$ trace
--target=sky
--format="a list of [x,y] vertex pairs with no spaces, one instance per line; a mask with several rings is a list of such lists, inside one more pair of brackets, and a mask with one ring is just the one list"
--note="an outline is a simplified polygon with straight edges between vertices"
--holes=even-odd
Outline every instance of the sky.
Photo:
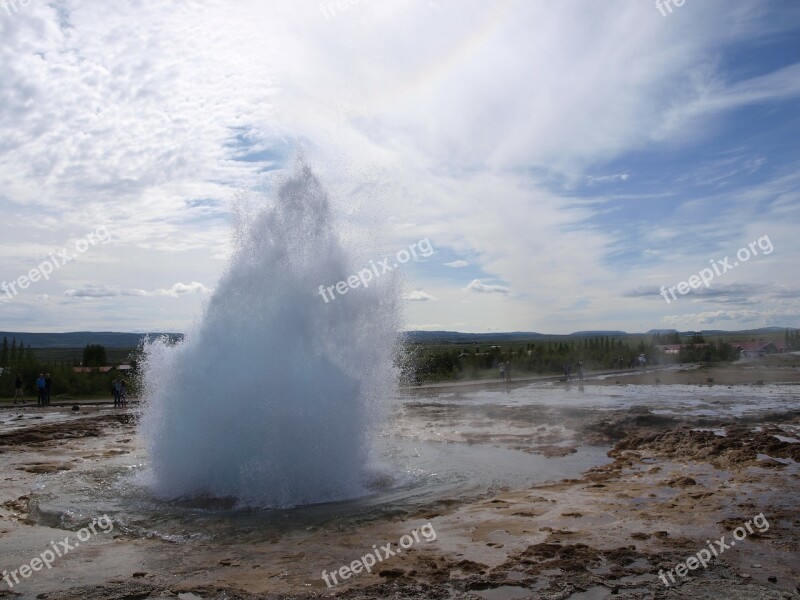
[[800,327],[800,4],[794,0],[687,0],[680,6],[662,1],[291,0],[279,1],[157,0],[0,0],[0,285],[0,331],[184,331],[199,320],[232,254],[231,224],[237,206],[271,194],[303,156],[328,191],[339,231],[356,269],[423,242],[434,250],[397,267],[403,283],[405,329],[566,333],[579,330],[740,329],[768,326]]

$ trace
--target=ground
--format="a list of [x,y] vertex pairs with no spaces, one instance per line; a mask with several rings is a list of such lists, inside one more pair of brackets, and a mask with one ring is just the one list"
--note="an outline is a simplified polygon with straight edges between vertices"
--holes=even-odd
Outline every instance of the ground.
[[[800,411],[793,409],[749,413],[735,418],[661,415],[635,407],[598,413],[563,412],[563,426],[578,432],[581,441],[607,446],[610,461],[575,478],[507,489],[489,489],[479,496],[444,499],[419,509],[356,522],[342,521],[265,540],[222,544],[203,539],[181,543],[138,537],[120,529],[92,540],[90,547],[67,556],[50,571],[38,573],[11,590],[0,581],[0,597],[61,599],[206,598],[468,598],[492,600],[542,599],[661,598],[779,599],[800,597],[800,512],[798,508],[800,445]],[[0,428],[0,457],[6,468],[0,499],[0,567],[17,568],[65,530],[32,517],[37,509],[31,493],[40,478],[89,463],[104,463],[135,448],[135,409],[112,412],[102,407],[84,407],[78,414],[49,419],[33,407],[19,412],[19,418]],[[710,386],[728,386],[733,396],[745,387],[800,383],[800,359],[794,357],[738,366],[653,373],[585,382],[587,386],[634,386],[644,383],[698,385],[698,394]],[[424,541],[329,590],[320,576],[323,567],[333,570],[362,556],[373,544],[396,539],[429,523],[437,540]],[[520,450],[545,455],[573,452],[570,446],[535,437],[535,428],[519,437]],[[453,417],[430,403],[414,401],[408,408],[434,423]],[[683,578],[675,568],[703,551],[718,553]],[[469,444],[488,443],[478,438],[462,440]]]

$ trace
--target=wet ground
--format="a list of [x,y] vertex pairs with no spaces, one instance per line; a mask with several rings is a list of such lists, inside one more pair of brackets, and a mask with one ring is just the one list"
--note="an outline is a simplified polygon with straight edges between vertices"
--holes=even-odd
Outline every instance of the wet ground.
[[[12,408],[0,412],[0,565],[10,579],[0,582],[0,597],[57,599],[178,598],[471,598],[476,600],[646,598],[798,598],[799,549],[800,373],[792,361],[749,369],[682,370],[572,382],[525,382],[504,386],[414,390],[397,395],[392,416],[380,436],[370,497],[346,502],[283,510],[241,510],[227,500],[167,502],[149,495],[146,453],[135,432],[136,410],[89,406],[76,413],[64,408]],[[61,540],[74,545],[47,568],[31,561]],[[379,558],[369,571],[353,575],[339,568],[377,551]],[[688,559],[708,548],[707,564],[680,574]],[[107,515],[110,527],[89,529],[95,519]],[[322,573],[339,573],[337,584],[327,587]],[[24,578],[21,565],[41,567]]]

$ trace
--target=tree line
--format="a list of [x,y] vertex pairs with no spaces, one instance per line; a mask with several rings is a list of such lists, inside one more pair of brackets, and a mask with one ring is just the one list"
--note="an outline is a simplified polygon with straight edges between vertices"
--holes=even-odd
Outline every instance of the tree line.
[[6,398],[13,397],[16,376],[20,375],[23,382],[23,389],[26,400],[36,399],[36,381],[40,373],[50,373],[53,383],[52,393],[55,400],[58,396],[75,397],[111,396],[112,381],[123,376],[129,384],[129,394],[135,393],[136,376],[134,376],[136,363],[135,356],[131,358],[132,374],[126,375],[114,369],[104,373],[96,369],[87,373],[75,373],[74,366],[98,367],[107,365],[106,350],[104,346],[88,344],[83,350],[81,362],[76,358],[71,361],[41,361],[34,350],[14,338],[10,341],[4,336],[0,350],[0,397]]
[[[737,358],[731,345],[723,341],[707,343],[700,334],[681,341],[679,334],[659,334],[633,341],[603,336],[575,340],[509,344],[438,347],[415,344],[408,345],[398,363],[405,383],[420,383],[464,379],[486,379],[497,377],[500,363],[511,363],[512,376],[544,375],[562,373],[566,364],[571,365],[574,373],[579,360],[586,370],[604,370],[633,368],[640,353],[646,356],[648,365],[676,362],[684,363],[709,361],[713,362],[732,361]],[[684,344],[678,355],[668,355],[656,350],[657,345]]]

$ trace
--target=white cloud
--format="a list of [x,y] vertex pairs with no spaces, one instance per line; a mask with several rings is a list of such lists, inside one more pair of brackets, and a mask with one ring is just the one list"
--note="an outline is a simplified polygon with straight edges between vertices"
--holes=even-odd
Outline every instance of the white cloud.
[[403,295],[403,299],[407,301],[416,302],[436,301],[438,299],[431,295],[421,290],[414,290],[414,291],[407,293]]
[[464,260],[459,259],[451,262],[445,263],[443,265],[452,268],[463,268],[469,266],[470,263]]
[[622,182],[627,181],[631,176],[627,173],[618,174],[603,176],[587,176],[587,182],[591,185],[598,184]]
[[172,297],[174,298],[186,294],[210,294],[213,290],[198,282],[193,282],[186,284],[178,282],[168,289],[145,290],[141,289],[125,289],[88,285],[78,289],[68,289],[63,294],[68,297],[91,298],[101,298],[125,296],[156,297],[161,296]]
[[511,293],[511,291],[508,287],[499,285],[492,285],[484,284],[478,279],[474,279],[465,289],[470,292],[481,293],[486,293],[507,295]]

